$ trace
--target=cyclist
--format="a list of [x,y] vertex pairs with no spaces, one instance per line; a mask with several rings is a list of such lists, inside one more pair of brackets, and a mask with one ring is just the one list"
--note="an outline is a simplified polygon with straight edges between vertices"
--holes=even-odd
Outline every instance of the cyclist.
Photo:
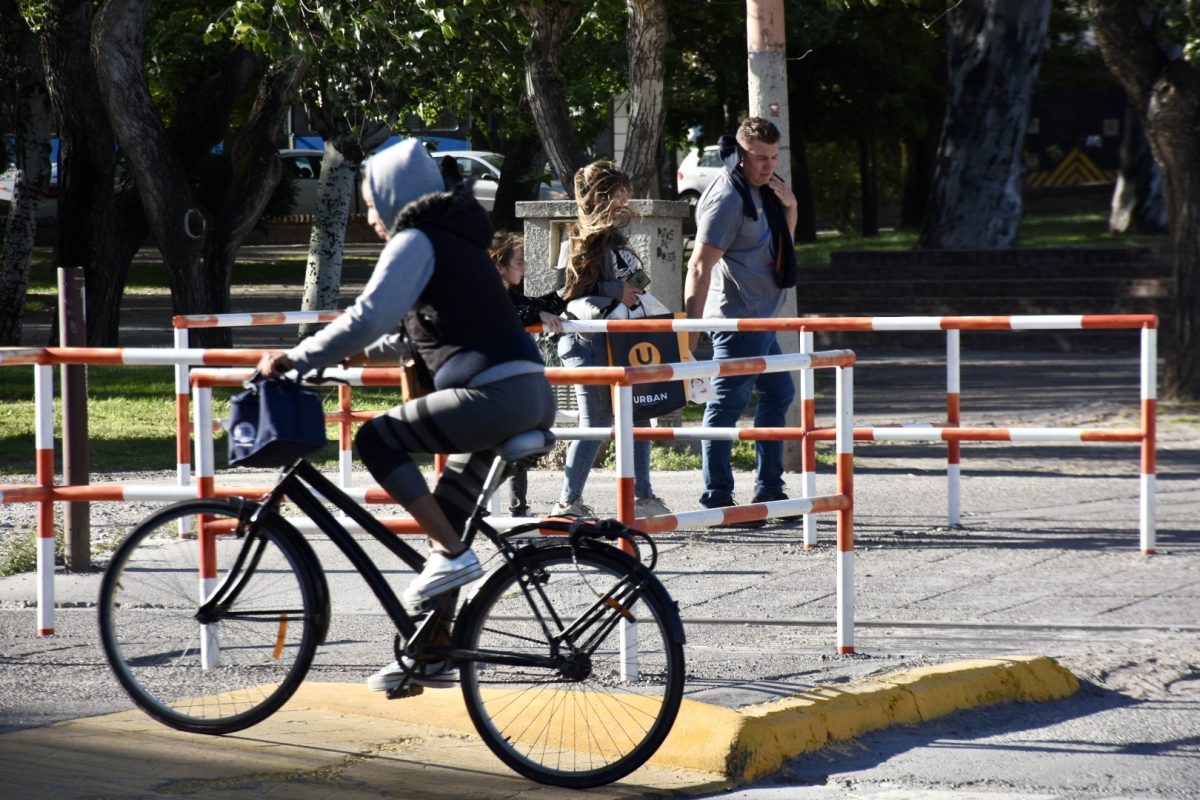
[[[493,231],[486,212],[475,199],[468,183],[446,192],[440,170],[421,142],[409,138],[371,157],[362,189],[370,225],[386,243],[367,286],[347,311],[321,331],[287,351],[266,351],[258,364],[259,373],[277,377],[293,368],[302,374],[364,351],[373,356],[391,349],[399,327],[433,378],[433,393],[402,404],[360,426],[355,441],[360,457],[376,481],[418,521],[431,540],[431,553],[421,573],[400,596],[410,611],[421,612],[430,598],[455,589],[480,577],[483,571],[475,554],[461,542],[460,533],[479,493],[498,444],[519,433],[552,425],[555,407],[539,351],[521,325],[488,252]],[[432,494],[411,453],[451,453]],[[367,680],[371,690],[397,687],[414,665],[393,662]],[[427,686],[448,683],[447,663],[422,664],[414,680]]]

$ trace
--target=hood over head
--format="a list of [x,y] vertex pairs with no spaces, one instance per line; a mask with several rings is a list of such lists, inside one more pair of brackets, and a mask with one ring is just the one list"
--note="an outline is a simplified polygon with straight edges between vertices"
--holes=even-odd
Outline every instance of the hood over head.
[[440,170],[421,141],[409,138],[377,153],[367,163],[367,175],[368,189],[377,213],[385,227],[391,230],[395,224],[402,209],[411,202],[427,194],[443,191],[444,183]]

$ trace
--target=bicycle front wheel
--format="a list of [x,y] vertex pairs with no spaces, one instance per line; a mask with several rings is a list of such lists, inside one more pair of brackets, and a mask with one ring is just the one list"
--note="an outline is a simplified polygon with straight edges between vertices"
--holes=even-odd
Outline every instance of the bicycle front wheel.
[[643,764],[659,747],[672,726],[681,702],[684,682],[684,660],[677,612],[653,576],[629,557],[612,548],[555,545],[529,555],[523,575],[531,576],[531,584],[524,590],[515,570],[498,573],[486,583],[464,611],[459,646],[479,652],[481,660],[460,663],[463,694],[474,725],[490,749],[511,768],[534,781],[580,789],[616,781]]
[[[171,728],[213,735],[238,731],[262,721],[286,702],[306,675],[320,638],[319,603],[308,563],[294,551],[278,521],[269,517],[247,536],[247,505],[219,500],[194,500],[175,504],[145,519],[115,552],[102,580],[99,602],[100,631],[106,657],[123,687],[142,709]],[[197,617],[203,603],[211,597],[223,597],[205,623]]]

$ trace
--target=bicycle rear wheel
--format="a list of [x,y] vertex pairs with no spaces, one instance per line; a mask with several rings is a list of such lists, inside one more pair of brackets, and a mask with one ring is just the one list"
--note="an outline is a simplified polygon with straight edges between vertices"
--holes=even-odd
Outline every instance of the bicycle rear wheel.
[[657,580],[633,560],[613,548],[555,545],[529,555],[529,573],[537,584],[525,594],[514,571],[503,571],[487,581],[463,612],[460,646],[467,649],[547,661],[545,667],[477,660],[459,664],[467,709],[481,737],[500,759],[520,774],[543,783],[574,788],[597,786],[618,780],[643,764],[658,748],[669,731],[679,709],[684,685],[684,661],[677,612]]
[[[308,562],[294,551],[278,522],[269,517],[248,537],[244,529],[250,506],[219,500],[194,500],[172,505],[141,522],[115,552],[102,580],[99,604],[100,631],[105,654],[120,683],[139,706],[156,719],[178,730],[210,734],[230,733],[257,724],[283,705],[304,679],[321,636],[320,605]],[[237,587],[211,623],[203,624],[196,618],[204,600]],[[189,521],[192,534],[180,536],[180,522]]]

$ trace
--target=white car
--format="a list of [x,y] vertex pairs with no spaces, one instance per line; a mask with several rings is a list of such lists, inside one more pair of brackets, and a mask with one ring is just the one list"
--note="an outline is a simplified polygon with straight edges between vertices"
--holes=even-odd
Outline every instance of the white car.
[[718,155],[718,149],[716,145],[697,149],[692,149],[679,164],[677,175],[677,193],[678,199],[686,201],[694,208],[706,188],[725,167]]
[[[320,149],[282,149],[279,153],[283,168],[289,173],[295,189],[294,200],[290,213],[298,215],[315,215],[318,188],[324,151]],[[361,169],[352,195],[350,213],[365,213],[358,184],[362,174]]]
[[[504,156],[493,152],[483,151],[450,151],[431,151],[430,155],[437,161],[444,157],[453,157],[456,161],[463,179],[473,179],[475,196],[483,207],[490,212],[494,209],[496,191],[504,162]],[[562,200],[569,199],[565,190],[556,178],[549,185],[542,183],[539,189],[539,200]]]

